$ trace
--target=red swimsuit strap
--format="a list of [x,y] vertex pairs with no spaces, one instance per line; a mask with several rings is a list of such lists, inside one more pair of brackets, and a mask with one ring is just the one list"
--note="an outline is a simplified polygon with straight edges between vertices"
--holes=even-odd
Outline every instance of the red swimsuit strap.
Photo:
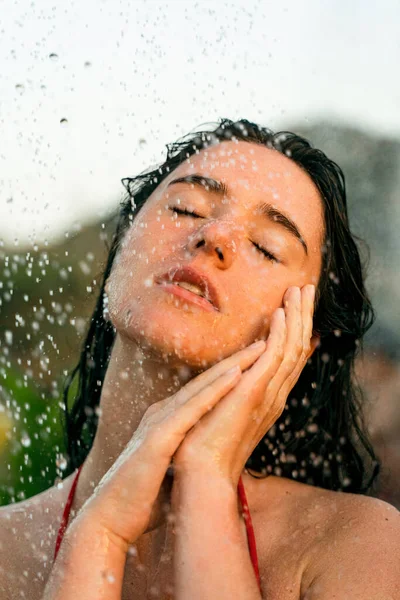
[[[249,508],[242,478],[240,476],[238,484],[238,492],[243,511],[243,516],[245,523],[249,548],[250,556],[253,566],[258,585],[261,592],[261,587],[255,537]],[[61,522],[57,536],[54,555],[54,561],[56,560],[63,537],[68,524],[70,512],[76,488],[81,470],[83,465],[81,465],[77,471],[72,484],[63,513]]]
[[54,555],[54,560],[55,562],[63,537],[68,524],[69,516],[74,496],[75,491],[78,481],[79,476],[83,465],[81,465],[78,470],[74,478],[67,500],[63,513],[61,522],[57,536]]
[[243,516],[245,523],[247,534],[248,543],[250,555],[254,570],[258,585],[261,593],[261,585],[259,572],[258,559],[257,553],[255,536],[251,517],[244,486],[242,479],[240,476],[238,484],[238,491],[240,500],[243,510]]

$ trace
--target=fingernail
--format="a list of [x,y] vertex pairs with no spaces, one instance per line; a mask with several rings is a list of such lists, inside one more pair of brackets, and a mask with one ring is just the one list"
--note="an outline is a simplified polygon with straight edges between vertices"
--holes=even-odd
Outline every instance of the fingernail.
[[265,346],[265,341],[261,340],[258,341],[250,345],[249,348],[254,349],[260,349]]

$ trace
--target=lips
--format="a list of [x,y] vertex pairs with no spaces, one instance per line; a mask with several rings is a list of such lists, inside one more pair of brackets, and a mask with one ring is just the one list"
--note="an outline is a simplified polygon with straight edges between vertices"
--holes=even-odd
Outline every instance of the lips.
[[219,300],[217,291],[209,279],[197,270],[192,267],[184,266],[186,267],[172,268],[166,273],[156,279],[157,283],[160,283],[164,281],[169,282],[186,282],[198,286],[205,298],[219,311]]

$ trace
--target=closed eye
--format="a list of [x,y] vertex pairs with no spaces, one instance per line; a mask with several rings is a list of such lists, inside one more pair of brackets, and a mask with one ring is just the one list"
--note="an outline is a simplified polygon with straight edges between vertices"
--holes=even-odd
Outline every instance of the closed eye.
[[279,262],[277,258],[272,254],[268,251],[257,244],[258,243],[252,242],[257,249],[261,252],[268,258],[273,261],[278,262]]
[[182,209],[175,207],[169,207],[171,211],[176,213],[179,214],[192,216],[196,218],[205,218],[196,213],[189,211],[186,209]]

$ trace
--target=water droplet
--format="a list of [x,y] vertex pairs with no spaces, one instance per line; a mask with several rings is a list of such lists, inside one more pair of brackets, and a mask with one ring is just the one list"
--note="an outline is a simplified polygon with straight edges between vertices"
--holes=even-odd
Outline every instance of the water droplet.
[[107,582],[111,583],[111,584],[115,582],[115,577],[111,571],[104,571],[102,574],[104,578]]
[[28,434],[24,432],[22,435],[21,439],[21,443],[23,447],[27,447],[26,448],[31,446],[31,440],[28,435]]
[[90,266],[84,261],[80,261],[79,264],[79,266],[83,274],[88,275],[90,274],[91,270]]
[[49,56],[50,60],[52,60],[54,62],[58,61],[59,58],[57,54],[55,53],[51,53]]
[[90,68],[92,65],[93,64],[89,61],[85,61],[84,66],[86,68]]
[[61,470],[65,470],[67,467],[67,462],[66,458],[62,455],[59,455],[56,459],[56,466]]
[[66,118],[62,118],[60,121],[60,125],[64,127],[66,127],[68,124],[68,120]]
[[132,545],[132,546],[129,547],[128,551],[128,555],[131,556],[137,556],[137,551],[136,547]]
[[311,423],[311,424],[307,426],[307,431],[310,433],[317,433],[319,429],[318,425],[315,423]]

